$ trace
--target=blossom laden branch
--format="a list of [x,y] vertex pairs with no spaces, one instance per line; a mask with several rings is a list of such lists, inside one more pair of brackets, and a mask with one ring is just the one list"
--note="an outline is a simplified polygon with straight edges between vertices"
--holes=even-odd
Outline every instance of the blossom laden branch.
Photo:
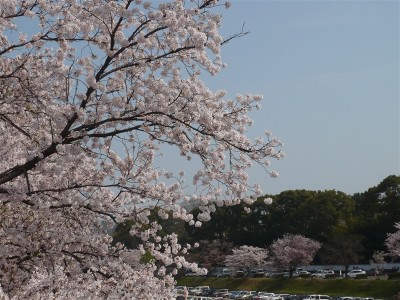
[[[200,78],[203,71],[215,76],[223,66],[219,48],[230,40],[248,34],[243,31],[224,40],[219,33],[221,23],[220,2],[214,0],[190,1],[173,0],[156,5],[138,0],[115,1],[95,0],[40,0],[10,1],[0,0],[0,132],[0,158],[0,242],[4,245],[0,250],[0,283],[5,293],[14,298],[88,298],[97,299],[133,297],[158,299],[172,296],[173,277],[181,267],[203,272],[196,264],[187,262],[184,256],[192,246],[180,244],[177,234],[166,234],[159,220],[170,218],[181,220],[194,227],[209,219],[215,205],[236,203],[262,193],[258,185],[250,183],[247,171],[255,162],[271,174],[266,158],[282,158],[281,142],[269,135],[252,140],[245,135],[252,122],[248,113],[257,108],[261,95],[240,95],[231,101],[224,91],[211,91]],[[116,225],[123,225],[127,220],[133,223],[128,232],[138,241],[132,250],[113,242],[110,233]],[[183,159],[182,171],[160,167],[160,159],[172,160],[168,151],[173,147]],[[183,204],[193,200],[199,205],[200,213],[194,216]],[[143,262],[142,257],[151,255],[151,260]],[[24,23],[33,26],[25,31]]]

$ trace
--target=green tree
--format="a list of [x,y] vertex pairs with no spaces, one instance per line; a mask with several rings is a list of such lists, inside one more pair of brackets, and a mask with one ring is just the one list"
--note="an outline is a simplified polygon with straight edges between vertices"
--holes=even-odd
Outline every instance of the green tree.
[[281,193],[274,197],[274,201],[268,208],[268,212],[262,216],[262,223],[268,225],[266,229],[266,240],[270,242],[285,233],[300,234],[322,242],[335,232],[343,229],[349,227],[352,219],[352,214],[354,207],[354,202],[352,198],[344,193],[332,190],[326,191],[290,190]]
[[322,263],[327,264],[339,264],[344,266],[346,277],[350,265],[359,263],[363,256],[364,249],[362,244],[363,238],[362,236],[353,234],[338,234],[331,237],[329,241],[324,243],[321,248],[317,255]]
[[207,240],[203,240],[199,242],[199,247],[190,252],[186,257],[188,261],[196,262],[202,267],[209,269],[214,268],[212,267],[222,266],[224,262],[226,255],[232,251],[233,245],[232,243],[222,239],[208,241]]
[[[214,212],[210,221],[206,222],[200,227],[191,226],[186,223],[186,230],[192,241],[201,240],[210,240],[219,239],[231,241],[235,246],[246,245],[259,246],[259,243],[263,244],[266,243],[259,238],[262,231],[262,224],[260,224],[260,219],[254,209],[254,205],[250,205],[251,210],[250,213],[246,212],[243,205],[237,205],[233,206],[218,207],[215,212]],[[199,212],[196,208],[192,213],[195,215]]]
[[356,223],[355,231],[365,236],[364,244],[366,257],[372,257],[374,250],[385,250],[384,245],[387,233],[393,233],[394,229],[393,224],[400,221],[400,176],[391,175],[387,177],[380,183],[377,186],[369,188],[366,192],[353,195],[356,205],[355,209]]
[[[287,233],[304,235],[316,240],[324,241],[335,232],[347,232],[352,225],[352,215],[354,208],[354,200],[344,193],[332,190],[326,191],[288,190],[275,196],[267,195],[258,199],[251,205],[242,205],[217,208],[211,220],[198,228],[193,226],[185,225],[189,236],[194,240],[201,240],[226,239],[230,241],[236,246],[245,245],[263,247],[270,245],[273,241]],[[265,198],[273,198],[272,204],[268,205],[264,203]],[[250,211],[245,211],[244,206],[250,207]],[[193,215],[197,214],[198,210],[194,209]]]

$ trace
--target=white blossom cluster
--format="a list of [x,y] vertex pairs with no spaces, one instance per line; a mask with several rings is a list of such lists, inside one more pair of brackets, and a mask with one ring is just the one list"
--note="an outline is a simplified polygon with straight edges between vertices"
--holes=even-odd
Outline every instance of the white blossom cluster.
[[395,222],[395,227],[397,230],[396,232],[388,234],[385,243],[389,251],[389,254],[393,257],[400,257],[400,222],[396,223]]
[[[221,17],[217,10],[230,5],[215,0],[152,2],[135,0],[0,0],[0,286],[7,297],[30,299],[145,299],[170,299],[174,275],[182,266],[200,273],[205,271],[185,261],[183,256],[193,245],[180,245],[176,235],[161,236],[161,226],[149,217],[153,211],[162,219],[170,218],[181,219],[196,227],[208,220],[216,205],[232,205],[261,193],[259,186],[249,186],[247,171],[253,164],[260,164],[273,178],[278,174],[269,169],[269,158],[282,158],[281,143],[267,131],[265,137],[252,141],[245,135],[252,122],[247,113],[258,108],[262,97],[257,95],[239,95],[234,99],[226,99],[224,91],[211,92],[199,77],[202,71],[215,75],[223,66],[219,48],[225,41],[219,33]],[[162,154],[163,144],[175,147],[188,165],[194,157],[202,162],[202,167],[194,172],[191,190],[184,181],[185,174],[159,168],[154,160]],[[129,250],[117,244],[113,246],[108,230],[126,220],[134,222],[129,234],[142,240],[138,249]],[[182,206],[189,200],[196,200],[202,211],[197,217],[191,214]],[[153,259],[149,263],[142,262],[141,258],[148,251]]]
[[240,269],[248,271],[252,268],[259,266],[266,265],[268,262],[269,255],[267,249],[256,247],[251,246],[243,245],[232,250],[232,254],[227,256],[224,262],[227,266],[234,270],[240,270]]

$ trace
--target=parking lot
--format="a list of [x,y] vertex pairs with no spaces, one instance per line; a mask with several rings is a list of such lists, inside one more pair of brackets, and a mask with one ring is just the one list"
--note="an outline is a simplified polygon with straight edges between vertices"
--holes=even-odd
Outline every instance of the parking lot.
[[237,299],[260,300],[376,300],[371,297],[364,297],[362,298],[343,295],[334,297],[329,295],[311,294],[285,294],[262,291],[235,291],[237,290],[230,291],[227,289],[218,289],[202,286],[192,287],[180,286],[175,287],[176,296],[175,300],[188,300],[225,299]]

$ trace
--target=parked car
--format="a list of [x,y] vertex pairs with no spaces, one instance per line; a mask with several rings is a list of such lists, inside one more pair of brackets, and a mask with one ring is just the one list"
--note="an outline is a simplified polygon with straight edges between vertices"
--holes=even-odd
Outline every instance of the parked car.
[[254,300],[269,300],[270,298],[271,297],[276,295],[273,293],[263,292],[259,292],[258,294],[253,296],[251,299]]
[[232,299],[236,299],[234,298],[238,295],[243,291],[230,291],[229,293],[229,297],[227,298]]
[[211,296],[214,292],[215,291],[218,289],[214,288],[209,288],[207,289],[203,289],[202,292],[202,296]]
[[304,270],[301,270],[297,271],[297,277],[310,277],[311,275],[312,274],[308,271]]
[[210,270],[210,272],[208,272],[207,276],[212,277],[228,277],[232,275],[232,273],[230,269],[225,267],[222,268],[218,267],[220,268],[215,268]]
[[211,295],[211,296],[216,297],[227,297],[229,294],[229,290],[227,289],[218,289],[214,291]]
[[216,273],[216,277],[227,277],[231,276],[231,270],[227,268],[223,268],[223,269]]
[[243,291],[237,295],[234,299],[250,299],[259,292],[255,291]]
[[352,270],[347,273],[347,276],[351,278],[356,278],[362,276],[366,276],[366,271],[361,269],[354,269],[356,270]]
[[[304,271],[293,271],[292,276],[292,278],[295,278],[300,276],[299,273],[300,272],[304,272]],[[288,278],[290,277],[290,273],[288,272],[284,272],[283,275],[284,278]],[[308,271],[305,271],[305,273],[306,272]]]
[[264,277],[265,275],[265,271],[262,269],[259,269],[255,270],[251,270],[248,275],[248,277]]
[[302,299],[304,300],[330,300],[331,298],[327,295],[325,295],[313,294],[308,296],[304,298]]
[[311,277],[316,278],[325,278],[334,277],[335,275],[334,271],[332,270],[318,270],[318,271],[312,274],[311,273]]
[[184,290],[185,290],[186,286],[175,286],[174,289],[173,289],[175,293],[179,294],[183,294]]
[[257,292],[259,291],[248,291],[248,293],[244,295],[242,295],[237,299],[252,299],[253,296],[259,293]]
[[234,273],[234,277],[240,278],[245,277],[246,273],[242,270],[239,270]]
[[195,287],[189,290],[189,294],[199,296],[201,296],[203,292],[203,290],[209,289],[209,286],[199,286]]
[[[302,270],[298,271],[294,271],[292,274],[292,278],[303,277],[310,277],[311,275],[312,274],[308,271]],[[288,278],[290,277],[290,273],[289,272],[285,272],[283,276],[284,278]]]
[[248,292],[246,291],[233,291],[231,292],[230,293],[230,299],[239,299],[241,298],[237,298],[244,295]]

